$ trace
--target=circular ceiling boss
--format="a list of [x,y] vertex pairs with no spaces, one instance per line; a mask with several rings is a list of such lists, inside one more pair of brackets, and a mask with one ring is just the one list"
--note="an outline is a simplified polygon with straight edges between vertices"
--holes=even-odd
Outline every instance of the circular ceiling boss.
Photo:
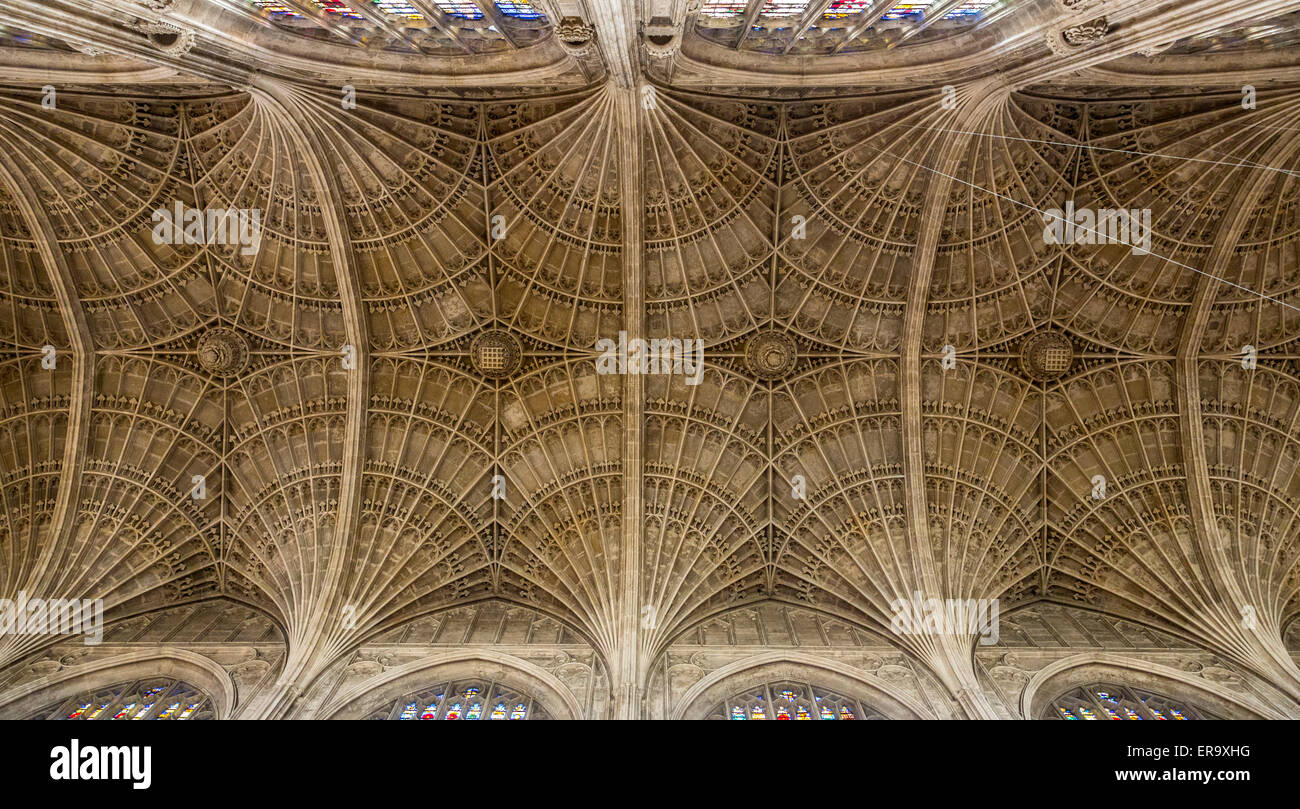
[[761,379],[772,380],[784,377],[792,371],[798,358],[794,341],[787,335],[773,331],[763,331],[751,337],[745,347],[745,359],[750,370]]
[[1073,361],[1073,348],[1069,340],[1063,335],[1052,332],[1032,334],[1024,340],[1021,346],[1020,365],[1023,372],[1037,381],[1047,381],[1055,379],[1067,373]]
[[249,344],[243,336],[232,329],[221,327],[209,330],[199,338],[197,349],[198,362],[203,369],[214,374],[228,376],[237,374],[247,366],[250,354]]
[[476,370],[485,377],[496,379],[507,377],[516,371],[522,363],[522,347],[518,339],[512,334],[504,330],[494,329],[485,331],[478,335],[471,344],[470,354],[471,360]]

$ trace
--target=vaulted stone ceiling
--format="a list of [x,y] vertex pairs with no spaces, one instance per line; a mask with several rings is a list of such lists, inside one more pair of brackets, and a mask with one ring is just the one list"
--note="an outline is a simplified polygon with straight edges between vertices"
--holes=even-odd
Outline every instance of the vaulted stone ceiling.
[[[0,9],[8,85],[0,95],[0,407],[1,589],[103,599],[115,618],[220,596],[254,607],[283,628],[290,653],[281,685],[290,695],[355,644],[434,611],[489,598],[524,604],[564,622],[606,660],[620,716],[633,716],[648,666],[680,634],[736,607],[775,599],[888,633],[892,600],[921,592],[941,597],[1063,602],[1144,623],[1216,652],[1300,697],[1300,675],[1282,637],[1300,608],[1300,309],[1297,67],[1287,64],[1300,3],[933,3],[933,13],[868,3],[398,3],[58,2]],[[620,335],[703,340],[706,366],[698,386],[679,375],[602,374],[597,343]],[[1151,210],[1152,247],[1045,243],[1043,210],[1074,206]],[[258,247],[157,243],[154,210],[182,207],[259,210]],[[888,635],[933,672],[971,716],[987,716],[970,667],[971,636]],[[33,651],[38,638],[0,638],[0,663]]]

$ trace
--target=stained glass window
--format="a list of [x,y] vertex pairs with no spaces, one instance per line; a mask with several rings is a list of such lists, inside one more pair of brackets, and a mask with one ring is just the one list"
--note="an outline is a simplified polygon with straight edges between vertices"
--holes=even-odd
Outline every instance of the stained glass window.
[[1070,720],[1107,720],[1124,721],[1147,720],[1161,721],[1218,718],[1207,711],[1181,703],[1159,695],[1110,683],[1104,683],[1074,689],[1057,698],[1042,714],[1042,718]]
[[133,681],[103,688],[89,694],[82,694],[46,708],[28,717],[34,719],[80,720],[193,720],[214,718],[210,697],[192,685],[171,678],[153,678],[147,680]]
[[250,0],[254,5],[271,16],[276,19],[285,18],[295,18],[300,16],[296,11],[276,0]]
[[970,0],[967,2],[963,3],[956,8],[945,15],[944,19],[950,19],[973,18],[977,16],[986,9],[995,4],[996,0]]
[[915,2],[903,2],[896,5],[883,15],[883,20],[892,20],[909,17],[921,18],[925,9],[929,7],[934,0],[918,0]]
[[861,13],[874,5],[873,0],[833,0],[823,14],[823,19],[837,19]]
[[130,715],[132,720],[144,719],[152,710],[158,699],[158,695],[164,691],[164,686],[155,686],[145,691],[142,696],[142,705],[138,708]]
[[504,720],[549,719],[547,712],[529,696],[503,684],[488,680],[469,680],[441,684],[398,699],[392,705],[371,713],[367,718],[381,720],[387,719],[406,720]]
[[362,20],[364,17],[349,6],[337,0],[314,0],[312,1],[328,15],[335,15],[339,17],[350,19]]
[[743,15],[746,9],[746,2],[726,2],[707,2],[703,3],[700,13],[703,16],[710,17],[725,18]]
[[437,2],[436,4],[440,10],[452,17],[475,20],[483,18],[483,14],[476,4],[469,2],[457,2],[453,0],[448,2]]
[[861,717],[872,719],[884,719],[883,715],[858,700],[806,683],[783,681],[762,686],[734,696],[715,708],[709,717],[717,719],[746,720],[774,719],[779,721],[792,720],[855,720]]
[[423,19],[423,15],[413,6],[405,0],[373,0],[374,4],[387,13],[392,15],[399,16],[414,20],[419,20]]
[[[929,8],[936,4],[936,0],[911,0],[898,3],[882,17],[886,20],[892,20],[904,18],[922,19]],[[986,9],[995,4],[998,0],[968,0],[944,15],[944,20],[951,20],[965,18],[973,18]]]
[[759,15],[763,17],[783,17],[798,16],[803,13],[807,5],[807,0],[767,0]]
[[496,6],[501,13],[509,17],[526,20],[540,19],[544,16],[525,0],[497,0]]
[[166,708],[157,715],[156,719],[171,719],[176,718],[177,713],[181,710],[182,704],[179,702],[173,702]]

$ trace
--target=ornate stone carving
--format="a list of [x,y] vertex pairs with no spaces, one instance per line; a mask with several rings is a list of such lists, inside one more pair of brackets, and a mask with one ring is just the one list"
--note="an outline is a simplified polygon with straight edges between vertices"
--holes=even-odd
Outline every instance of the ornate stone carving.
[[680,47],[681,41],[681,26],[674,24],[666,18],[655,18],[645,25],[643,31],[643,46],[648,56],[654,59],[667,59],[676,54]]
[[1105,17],[1100,17],[1089,22],[1069,27],[1061,31],[1061,39],[1073,47],[1081,47],[1093,44],[1101,40],[1107,32],[1109,27]]
[[755,335],[748,341],[745,351],[745,359],[750,370],[761,379],[770,380],[781,379],[793,369],[797,359],[797,352],[793,340],[786,335],[773,331],[765,331]]
[[194,31],[185,29],[173,24],[165,22],[150,22],[139,20],[131,28],[145,35],[151,44],[163,54],[174,57],[180,57],[190,52],[196,43],[196,35]]
[[497,329],[492,329],[479,334],[472,343],[470,352],[471,360],[477,371],[485,377],[498,379],[507,377],[520,367],[522,356],[522,348],[517,338],[509,332]]
[[250,352],[249,345],[243,336],[230,328],[217,328],[209,331],[200,337],[197,350],[199,364],[208,372],[219,375],[228,376],[237,374],[247,366]]
[[345,678],[355,679],[359,679],[376,675],[382,673],[384,667],[376,661],[368,660],[358,660],[349,665],[344,674]]
[[1200,672],[1200,676],[1213,682],[1233,686],[1239,686],[1244,682],[1242,677],[1229,669],[1222,666],[1210,666],[1203,668]]
[[1046,381],[1058,378],[1068,372],[1073,360],[1073,348],[1069,340],[1063,335],[1053,332],[1046,332],[1031,335],[1021,344],[1020,367],[1025,374],[1038,381]]
[[588,55],[594,46],[595,34],[595,28],[576,17],[564,17],[556,27],[555,32],[556,39],[564,50],[572,56],[579,57]]
[[1102,6],[1106,5],[1106,0],[1057,0],[1057,4],[1058,8],[1067,14],[1074,15],[1082,14]]
[[1105,17],[1099,17],[1090,21],[1070,26],[1058,32],[1047,32],[1046,37],[1046,42],[1053,52],[1063,56],[1070,55],[1078,51],[1092,46],[1104,38],[1109,29],[1109,23]]

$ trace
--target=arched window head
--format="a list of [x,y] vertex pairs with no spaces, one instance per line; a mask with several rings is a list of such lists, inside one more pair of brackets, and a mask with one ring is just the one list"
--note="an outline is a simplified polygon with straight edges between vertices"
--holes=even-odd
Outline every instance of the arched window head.
[[550,718],[546,710],[530,696],[502,684],[486,680],[469,680],[441,684],[404,696],[391,705],[368,715],[366,719],[385,720],[541,720]]
[[1171,721],[1220,718],[1203,709],[1162,695],[1113,683],[1096,683],[1070,690],[1053,701],[1042,713],[1040,718],[1071,720],[1142,720]]
[[209,695],[189,684],[172,678],[152,678],[123,683],[87,692],[53,705],[31,715],[29,719],[70,720],[194,720],[215,718]]
[[743,720],[842,720],[885,719],[880,712],[854,698],[845,696],[811,684],[791,681],[781,681],[760,686],[733,696],[710,712],[710,719]]

